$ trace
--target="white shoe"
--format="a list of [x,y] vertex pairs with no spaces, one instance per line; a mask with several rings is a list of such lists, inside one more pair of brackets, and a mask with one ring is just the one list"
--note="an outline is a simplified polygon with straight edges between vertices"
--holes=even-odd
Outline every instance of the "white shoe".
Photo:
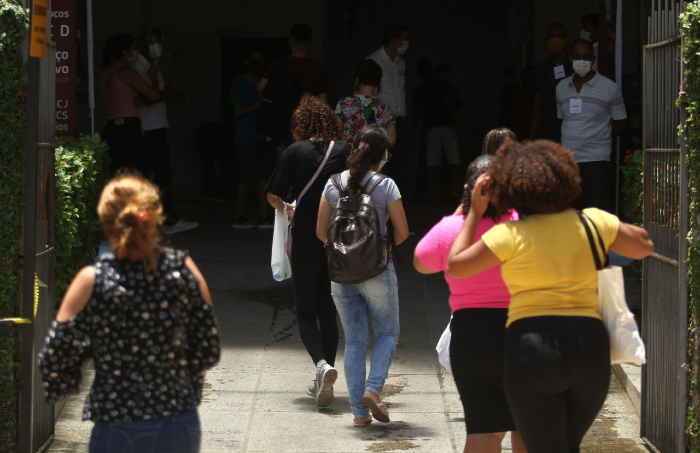
[[316,400],[317,406],[322,408],[328,406],[333,402],[334,398],[333,385],[337,378],[337,370],[325,362],[318,370],[316,382],[317,389]]
[[169,235],[186,231],[193,229],[199,226],[199,222],[190,222],[180,219],[172,225],[165,225],[164,228],[165,234]]
[[311,383],[307,388],[306,393],[310,396],[315,398],[317,394],[317,383],[315,379],[311,381]]

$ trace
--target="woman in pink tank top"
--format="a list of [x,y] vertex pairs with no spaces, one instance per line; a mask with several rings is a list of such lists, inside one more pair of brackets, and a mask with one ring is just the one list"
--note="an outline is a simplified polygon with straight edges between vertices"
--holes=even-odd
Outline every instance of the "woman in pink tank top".
[[[510,294],[501,276],[499,266],[469,279],[454,279],[444,274],[450,289],[449,302],[453,316],[450,326],[452,336],[449,353],[453,376],[464,409],[467,438],[464,453],[492,453],[501,452],[501,443],[507,431],[511,431],[512,448],[514,453],[525,453],[525,447],[517,431],[507,403],[503,383],[503,354],[506,330],[507,311],[510,301]],[[460,213],[445,217],[422,238],[415,250],[414,266],[420,273],[429,274],[445,271],[450,247],[461,229],[470,208],[471,193],[477,178],[489,169],[493,155],[481,155],[468,166],[462,209]],[[499,217],[495,207],[491,205],[479,222],[476,234],[478,238],[499,222],[518,219],[518,213],[512,212]]]
[[149,70],[150,85],[143,80],[136,70],[127,65],[138,57],[135,38],[130,35],[121,33],[108,37],[103,53],[103,73],[101,79],[101,89],[107,105],[106,120],[102,135],[109,148],[110,168],[112,174],[122,167],[138,170],[146,177],[150,176],[151,168],[150,159],[144,151],[138,107],[143,103],[143,98],[153,102],[159,100],[158,79],[158,66],[152,65]]

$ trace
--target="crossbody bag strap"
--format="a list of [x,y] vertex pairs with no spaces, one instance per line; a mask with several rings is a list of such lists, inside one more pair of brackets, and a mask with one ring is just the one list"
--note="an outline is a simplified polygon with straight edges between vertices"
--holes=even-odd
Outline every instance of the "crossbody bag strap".
[[306,185],[300,194],[297,199],[297,207],[304,195],[315,181],[323,169],[328,159],[332,149],[336,141],[331,141],[322,161],[311,179]]
[[[584,227],[589,243],[595,263],[597,270],[601,270],[604,268],[601,262],[593,237],[592,232],[590,228],[586,219],[591,220],[579,211],[578,215]],[[603,252],[605,249],[603,246]],[[596,231],[597,234],[597,228]],[[607,259],[606,262],[607,265]]]
[[602,237],[599,232],[596,225],[589,216],[588,217],[585,213],[581,213],[588,221],[592,225],[598,239],[598,244],[599,242],[600,247],[604,254],[605,260],[603,264],[604,268],[608,268],[610,264],[609,259],[609,254],[602,239]]

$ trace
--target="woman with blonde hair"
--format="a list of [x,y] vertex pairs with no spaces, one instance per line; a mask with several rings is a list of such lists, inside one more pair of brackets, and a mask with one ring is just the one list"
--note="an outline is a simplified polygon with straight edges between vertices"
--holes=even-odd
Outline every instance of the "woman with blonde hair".
[[[314,378],[306,390],[307,394],[314,397],[319,407],[327,407],[334,400],[333,385],[337,377],[337,371],[334,367],[339,335],[325,252],[315,233],[318,202],[325,184],[329,177],[344,170],[350,150],[349,143],[342,141],[340,122],[328,105],[308,93],[303,97],[292,118],[292,132],[295,142],[285,150],[266,186],[268,202],[281,213],[286,205],[288,213],[292,218],[292,231],[291,262],[297,320],[302,341],[315,366]],[[288,202],[297,201],[296,207]],[[290,192],[291,198],[283,200]]]
[[218,362],[220,354],[219,333],[207,284],[198,268],[186,252],[162,247],[160,233],[163,217],[157,186],[139,176],[119,174],[105,186],[98,204],[98,216],[114,254],[99,257],[95,263],[80,270],[69,287],[48,333],[45,346],[40,356],[40,366],[47,402],[52,403],[69,393],[77,393],[81,378],[82,362],[90,358],[94,360],[95,376],[91,391],[84,408],[83,419],[95,421],[88,451],[106,453],[127,451],[149,452],[166,451],[188,453],[199,451],[201,431],[197,407],[201,403],[204,373]]
[[487,133],[484,139],[482,147],[481,155],[495,155],[498,149],[506,140],[517,141],[517,137],[515,133],[506,127],[502,127],[500,128],[493,129]]

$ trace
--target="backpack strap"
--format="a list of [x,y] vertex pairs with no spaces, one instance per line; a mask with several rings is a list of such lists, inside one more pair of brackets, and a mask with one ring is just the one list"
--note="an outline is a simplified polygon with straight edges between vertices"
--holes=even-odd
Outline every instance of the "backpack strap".
[[386,175],[381,174],[377,172],[372,175],[364,185],[363,193],[370,194],[375,187],[384,179],[386,178]]

